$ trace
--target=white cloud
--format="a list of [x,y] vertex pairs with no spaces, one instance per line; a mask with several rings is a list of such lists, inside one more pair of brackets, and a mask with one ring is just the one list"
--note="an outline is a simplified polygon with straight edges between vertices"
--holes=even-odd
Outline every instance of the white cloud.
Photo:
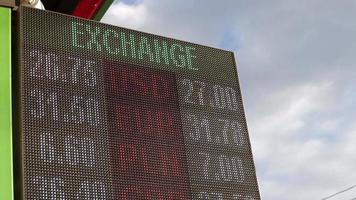
[[[201,5],[212,4],[212,2],[199,0],[189,2],[190,6],[185,2],[168,0],[170,1],[142,0],[132,4],[127,4],[123,1],[119,1],[111,6],[102,21],[108,23],[141,31],[160,35],[206,45],[218,45],[221,41],[224,35],[225,28],[231,20],[225,20],[222,24],[222,14],[227,19],[228,19],[229,12],[223,13],[226,11],[226,7],[218,4],[212,9]],[[226,3],[232,4],[230,0]],[[231,10],[233,6],[228,9]]]
[[[255,116],[250,118],[254,119],[249,122],[250,131],[255,134],[254,140],[252,141],[257,160],[264,160],[273,155],[278,158],[285,157],[286,160],[292,157],[287,155],[298,147],[299,143],[297,143],[295,147],[295,142],[305,142],[302,134],[303,130],[308,123],[306,117],[309,113],[319,111],[326,103],[322,101],[330,90],[330,84],[324,84],[322,85],[307,85],[287,88],[286,91],[271,95],[269,99],[260,102],[256,110]],[[277,168],[280,170],[285,170],[290,163],[285,163],[287,166]],[[276,163],[277,164],[283,164],[282,162]]]
[[267,199],[319,199],[332,193],[337,190],[350,186],[356,179],[356,174],[351,172],[356,168],[356,163],[353,159],[353,155],[356,151],[356,142],[355,129],[352,128],[347,131],[339,130],[332,124],[332,130],[337,133],[338,141],[325,139],[314,133],[311,127],[315,123],[329,123],[329,120],[322,121],[324,119],[309,121],[309,115],[315,113],[320,113],[324,114],[332,111],[331,107],[337,103],[337,99],[330,99],[329,95],[335,93],[336,87],[331,83],[327,83],[309,84],[288,88],[275,94],[270,95],[268,100],[260,101],[255,116],[250,118],[250,131],[254,133],[252,143],[258,166],[256,167],[262,169],[259,177],[262,195]]
[[105,23],[114,24],[120,25],[120,26],[133,29],[136,29],[143,26],[145,24],[147,17],[147,9],[144,4],[131,4],[129,5],[122,2],[118,2],[120,3],[115,3],[111,6],[107,12],[107,14],[103,17],[102,21],[105,21]]

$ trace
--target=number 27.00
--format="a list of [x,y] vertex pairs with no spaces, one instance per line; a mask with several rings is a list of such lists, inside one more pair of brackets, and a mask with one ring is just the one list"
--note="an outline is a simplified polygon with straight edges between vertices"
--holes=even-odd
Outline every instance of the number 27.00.
[[181,84],[183,96],[183,100],[185,103],[203,106],[208,106],[214,108],[231,110],[232,111],[238,111],[238,102],[236,92],[234,88],[217,85],[213,85],[200,81],[195,80],[195,81],[187,79],[182,79]]

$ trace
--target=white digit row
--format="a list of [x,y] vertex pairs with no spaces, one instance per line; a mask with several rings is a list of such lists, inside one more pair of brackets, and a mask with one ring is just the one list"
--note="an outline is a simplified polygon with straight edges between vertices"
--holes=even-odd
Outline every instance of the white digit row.
[[[199,117],[194,114],[189,113],[185,115],[187,121],[186,125],[189,127],[187,131],[190,139],[196,141],[207,142],[216,145],[226,145],[243,146],[245,143],[245,138],[243,134],[241,125],[238,121],[220,118],[216,119],[210,119],[203,115]],[[213,126],[218,126],[214,130]]]
[[224,200],[223,195],[222,193],[216,192],[200,192],[198,195],[198,199],[205,200]]
[[[67,135],[64,139],[64,143],[63,141],[59,142],[55,142],[53,134],[48,132],[44,132],[40,137],[40,157],[44,162],[49,163],[59,164],[78,165],[83,165],[87,167],[94,167],[96,162],[96,147],[94,141],[89,138],[78,138],[72,135]],[[57,146],[63,144],[65,148]]]
[[[72,84],[77,84],[81,82],[87,86],[94,87],[97,83],[97,75],[94,69],[96,62],[88,60],[83,60],[78,57],[71,57],[71,56],[63,58],[58,55],[54,53],[47,52],[43,52],[39,50],[31,50],[29,56],[31,60],[29,68],[29,75],[33,77],[41,79],[45,79],[55,81],[68,82]],[[70,67],[70,70],[65,71],[64,67]],[[62,66],[62,65],[67,65],[63,67]]]
[[[36,176],[32,178],[32,184],[35,186],[30,188],[35,191],[39,193],[36,199],[57,200],[66,200],[73,199],[73,197],[78,200],[104,200],[108,199],[107,195],[107,191],[106,187],[104,183],[100,181],[82,181],[77,189],[71,189],[70,191],[66,191],[65,186],[65,182],[61,178],[57,177],[52,177]],[[73,192],[73,191],[76,193],[71,195],[66,192]]]
[[58,94],[55,92],[44,93],[44,92],[38,89],[34,89],[30,91],[30,102],[31,106],[29,106],[31,116],[40,119],[44,118],[49,119],[56,121],[62,120],[65,122],[72,122],[78,124],[84,124],[86,123],[90,125],[97,126],[101,124],[101,118],[102,114],[100,113],[99,102],[97,99],[89,97],[90,98],[83,98],[85,97],[75,95],[70,97],[70,102],[62,102],[71,106],[63,114],[63,108],[61,111],[59,106]]
[[234,111],[238,111],[238,104],[237,95],[235,89],[229,87],[225,87],[218,85],[209,85],[201,81],[193,81],[188,79],[184,79],[180,82],[183,86],[183,99],[185,103],[199,105],[204,106],[208,106],[221,109],[225,109]]
[[239,158],[235,156],[233,157],[229,157],[225,155],[220,155],[212,157],[209,153],[205,152],[201,152],[198,154],[204,157],[204,162],[202,168],[204,179],[209,180],[219,181],[230,182],[230,181],[243,182],[245,179],[245,173],[243,167],[242,162]]
[[[222,193],[218,192],[200,192],[198,195],[198,199],[205,200],[224,200],[229,198],[224,198],[224,195]],[[256,200],[256,199],[250,196],[248,196],[237,194],[233,194],[232,197],[233,200]]]

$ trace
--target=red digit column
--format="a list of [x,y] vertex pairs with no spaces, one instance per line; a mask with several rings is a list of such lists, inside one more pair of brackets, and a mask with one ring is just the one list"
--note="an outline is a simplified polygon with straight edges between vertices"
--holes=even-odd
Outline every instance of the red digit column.
[[190,191],[185,148],[184,144],[180,118],[177,88],[174,74],[169,72],[141,67],[125,63],[106,62],[106,96],[109,113],[108,116],[110,127],[110,150],[112,161],[112,172],[114,175],[114,181],[115,195],[119,199],[190,199]]

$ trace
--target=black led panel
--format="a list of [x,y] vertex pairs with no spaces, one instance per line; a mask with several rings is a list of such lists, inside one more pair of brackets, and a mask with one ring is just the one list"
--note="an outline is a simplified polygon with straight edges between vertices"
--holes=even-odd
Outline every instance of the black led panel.
[[16,178],[17,199],[78,199],[82,200],[103,199],[152,199],[157,200],[196,199],[229,199],[256,200],[260,199],[234,58],[234,53],[203,46],[85,20],[50,12],[25,7],[21,7],[18,12],[18,28],[17,32],[18,44],[17,91],[15,120],[17,134],[15,145],[17,164]]

